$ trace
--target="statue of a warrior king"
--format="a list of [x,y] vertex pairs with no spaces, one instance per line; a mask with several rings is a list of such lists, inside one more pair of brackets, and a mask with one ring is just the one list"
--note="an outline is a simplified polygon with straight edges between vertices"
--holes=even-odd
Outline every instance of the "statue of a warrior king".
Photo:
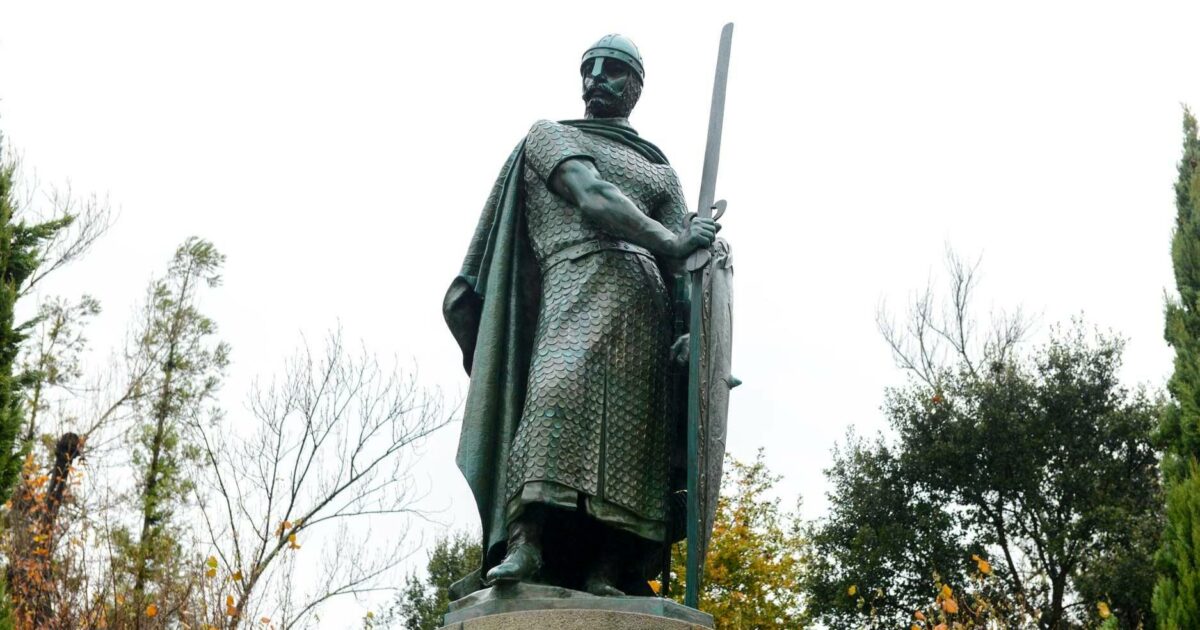
[[711,245],[720,226],[712,219],[689,219],[679,179],[661,151],[637,133],[627,120],[642,92],[645,73],[639,50],[623,35],[606,35],[584,53],[580,70],[585,119],[536,122],[505,163],[486,202],[463,265],[443,303],[445,318],[462,350],[470,384],[456,460],[474,494],[483,525],[484,563],[474,582],[457,587],[458,596],[487,584],[534,581],[605,595],[650,595],[647,579],[659,573],[664,545],[683,537],[678,491],[683,487],[684,404],[687,309],[683,262],[693,250]]

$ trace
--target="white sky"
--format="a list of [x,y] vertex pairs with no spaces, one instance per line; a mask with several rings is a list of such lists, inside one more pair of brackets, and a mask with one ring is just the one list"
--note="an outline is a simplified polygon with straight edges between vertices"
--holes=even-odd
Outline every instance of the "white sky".
[[[1160,387],[1171,367],[1171,352],[1162,340],[1162,299],[1172,281],[1169,254],[1182,102],[1200,107],[1200,64],[1195,45],[1200,3],[997,2],[679,3],[400,3],[69,3],[4,1],[0,8],[0,129],[41,181],[107,195],[120,214],[117,224],[85,261],[58,275],[47,292],[96,295],[106,308],[91,336],[102,354],[119,339],[148,279],[189,234],[211,239],[228,257],[224,284],[207,306],[235,351],[225,396],[231,419],[244,418],[244,391],[252,375],[274,372],[305,332],[313,339],[340,322],[348,337],[418,364],[426,382],[456,396],[466,393],[458,352],[440,317],[441,294],[457,270],[486,194],[504,158],[534,120],[579,117],[578,58],[585,48],[606,32],[622,32],[637,41],[647,65],[646,89],[631,122],[670,156],[691,198],[697,193],[717,36],[725,20],[736,24],[718,197],[731,202],[722,233],[733,245],[737,271],[735,373],[746,383],[732,396],[730,450],[743,459],[765,446],[771,469],[784,476],[782,497],[804,496],[806,517],[822,515],[831,445],[853,424],[863,433],[881,428],[883,387],[903,381],[873,324],[880,299],[897,305],[940,273],[945,244],[983,260],[982,308],[1023,305],[1047,325],[1083,312],[1089,322],[1127,335],[1126,380]],[[431,441],[421,471],[444,523],[463,529],[477,525],[468,491],[452,463],[457,427]]]

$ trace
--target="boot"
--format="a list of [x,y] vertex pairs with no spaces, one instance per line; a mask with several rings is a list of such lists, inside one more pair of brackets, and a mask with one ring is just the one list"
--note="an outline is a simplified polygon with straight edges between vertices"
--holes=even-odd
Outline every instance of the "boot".
[[502,562],[488,571],[486,578],[488,583],[510,583],[527,581],[542,567],[541,536],[542,522],[529,513],[519,518],[510,525],[506,556]]
[[618,556],[612,553],[602,553],[593,566],[585,581],[584,588],[588,593],[598,596],[622,596],[626,594],[615,586],[618,580],[619,569],[617,560]]

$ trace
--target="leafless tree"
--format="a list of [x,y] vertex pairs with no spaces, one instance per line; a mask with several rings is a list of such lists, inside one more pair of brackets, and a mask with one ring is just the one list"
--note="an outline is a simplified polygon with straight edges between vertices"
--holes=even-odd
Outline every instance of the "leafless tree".
[[974,293],[979,281],[979,259],[969,264],[948,247],[945,264],[948,277],[949,295],[939,302],[932,284],[911,298],[903,325],[898,325],[885,303],[881,303],[876,316],[878,329],[888,345],[898,366],[914,375],[937,391],[950,362],[960,362],[971,374],[977,374],[980,368],[1004,363],[1010,356],[1013,350],[1028,334],[1031,324],[1020,308],[1012,312],[998,311],[992,313],[988,326],[981,338],[978,322],[971,308]]
[[[233,592],[219,619],[229,629],[267,617],[280,629],[293,628],[331,598],[380,590],[391,572],[407,555],[402,532],[376,542],[366,529],[392,518],[419,515],[411,475],[412,451],[418,442],[449,422],[438,393],[419,387],[415,376],[386,368],[368,352],[348,353],[340,334],[332,334],[318,354],[306,345],[286,366],[282,379],[252,389],[249,404],[250,422],[218,423],[247,429],[243,432],[209,425],[196,427],[210,475],[208,492],[198,492],[202,517],[220,569],[215,579],[227,579]],[[290,583],[296,553],[318,553],[307,541],[326,540],[315,591],[300,594]]]

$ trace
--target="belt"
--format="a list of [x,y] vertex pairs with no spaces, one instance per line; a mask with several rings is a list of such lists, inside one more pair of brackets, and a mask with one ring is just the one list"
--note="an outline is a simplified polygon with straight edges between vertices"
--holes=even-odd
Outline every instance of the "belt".
[[543,269],[547,270],[556,265],[567,260],[575,260],[600,251],[610,250],[627,252],[653,259],[653,254],[647,249],[621,241],[607,241],[593,240],[577,244],[563,249],[547,257],[543,265]]

